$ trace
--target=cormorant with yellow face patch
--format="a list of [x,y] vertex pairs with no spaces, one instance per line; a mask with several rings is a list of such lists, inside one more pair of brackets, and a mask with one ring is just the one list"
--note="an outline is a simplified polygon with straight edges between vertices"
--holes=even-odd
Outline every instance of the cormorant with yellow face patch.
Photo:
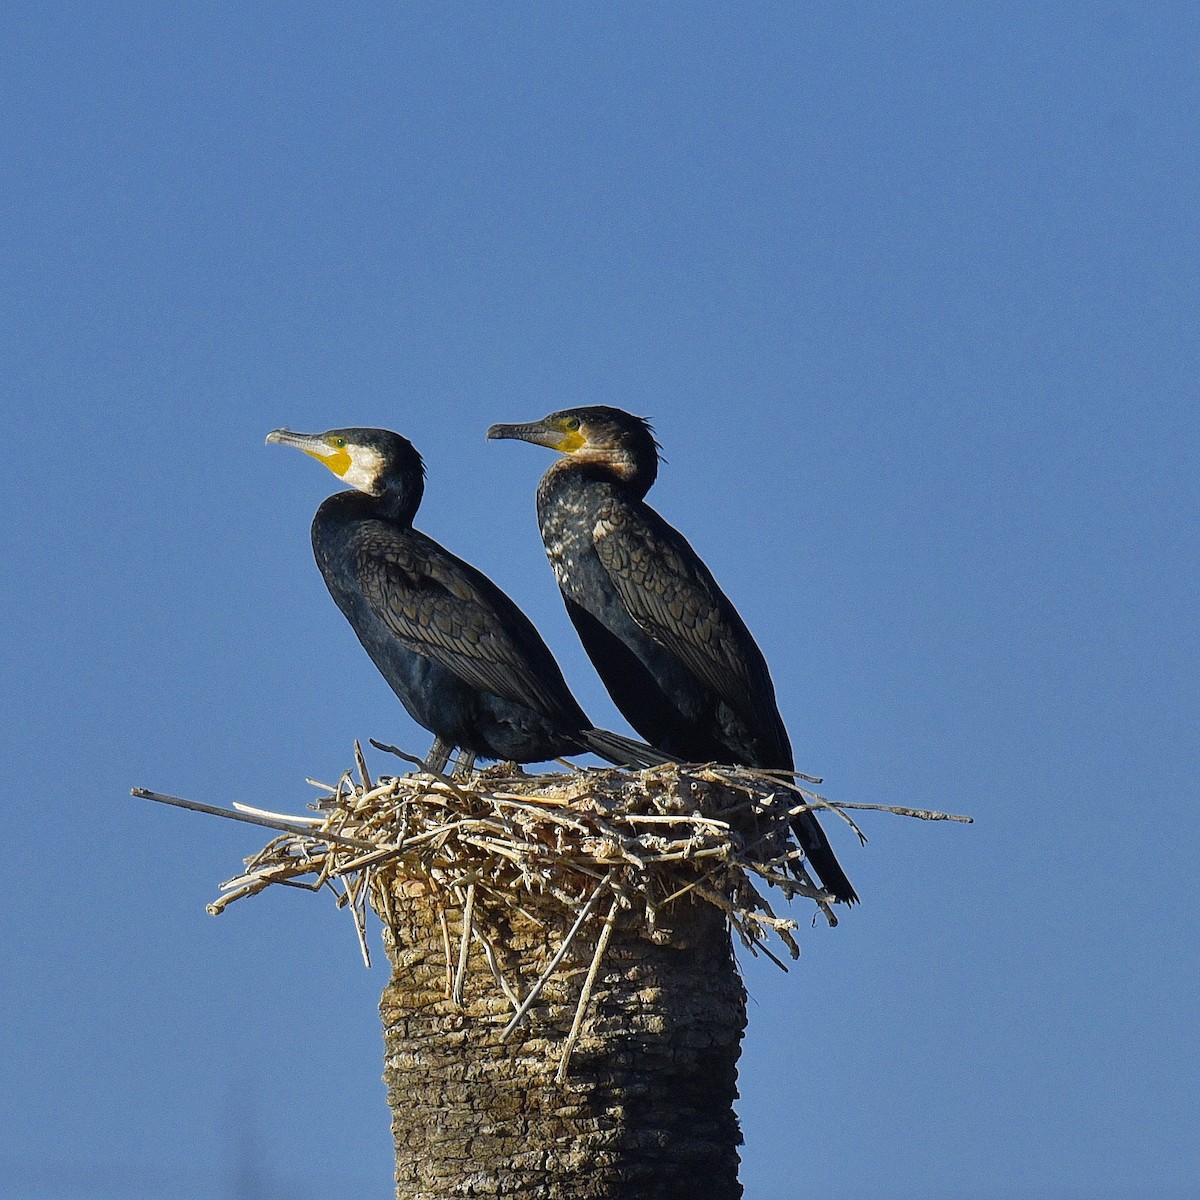
[[460,748],[459,769],[469,768],[475,756],[528,763],[591,750],[614,764],[639,767],[664,761],[667,757],[630,738],[594,728],[569,691],[553,656],[526,615],[487,577],[412,526],[424,489],[424,463],[408,439],[382,429],[344,428],[313,435],[275,429],[266,441],[296,447],[323,463],[354,490],[336,493],[321,504],[311,525],[314,556],[329,591],[380,672],[414,720],[436,736],[426,766],[442,771],[454,747]]
[[[590,657],[619,710],[652,746],[689,762],[715,761],[791,772],[795,766],[766,661],[743,620],[687,540],[644,501],[658,470],[658,445],[647,421],[612,407],[594,406],[559,411],[531,424],[492,425],[487,438],[513,438],[549,447],[565,454],[544,475],[537,490],[537,508],[542,537],[569,614]],[[858,899],[814,813],[804,811],[793,823],[800,844],[827,891],[850,904]]]

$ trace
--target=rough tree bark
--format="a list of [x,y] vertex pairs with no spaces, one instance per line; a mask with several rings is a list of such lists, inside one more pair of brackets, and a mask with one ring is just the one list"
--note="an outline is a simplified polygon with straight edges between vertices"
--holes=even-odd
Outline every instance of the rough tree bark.
[[[444,1200],[451,1197],[546,1197],[552,1200],[735,1200],[743,1195],[737,1176],[740,1133],[732,1105],[736,1097],[736,1065],[745,1024],[745,997],[723,915],[710,905],[684,898],[662,916],[671,938],[659,945],[618,920],[607,949],[564,1085],[554,1077],[602,920],[594,918],[521,1026],[503,1042],[500,1034],[512,1014],[475,942],[461,1007],[448,998],[445,936],[440,918],[425,897],[405,895],[401,886],[392,892],[397,935],[385,937],[394,973],[381,1001],[388,1090],[395,1144],[397,1200]],[[506,928],[485,931],[497,954],[505,956],[507,978],[530,986],[561,943],[569,925],[549,930],[515,913]],[[460,913],[449,913],[450,946],[459,946]]]

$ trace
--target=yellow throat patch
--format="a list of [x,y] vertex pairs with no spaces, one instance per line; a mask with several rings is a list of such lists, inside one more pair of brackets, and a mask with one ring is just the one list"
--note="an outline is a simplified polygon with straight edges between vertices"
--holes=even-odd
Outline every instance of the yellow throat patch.
[[325,465],[337,476],[343,477],[351,467],[352,461],[349,452],[344,448],[332,449],[326,454],[315,450],[305,449],[304,452]]

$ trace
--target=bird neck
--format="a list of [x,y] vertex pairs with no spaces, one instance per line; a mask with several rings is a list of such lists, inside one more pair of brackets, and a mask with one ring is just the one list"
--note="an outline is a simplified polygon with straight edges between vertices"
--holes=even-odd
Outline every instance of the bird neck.
[[371,497],[375,510],[379,516],[398,524],[408,526],[412,524],[421,501],[424,486],[418,481],[400,480],[389,481],[381,491]]
[[543,482],[547,490],[563,482],[597,480],[618,484],[624,491],[639,499],[644,498],[655,480],[657,472],[657,459],[647,462],[643,458],[624,448],[590,450],[557,460],[546,472]]

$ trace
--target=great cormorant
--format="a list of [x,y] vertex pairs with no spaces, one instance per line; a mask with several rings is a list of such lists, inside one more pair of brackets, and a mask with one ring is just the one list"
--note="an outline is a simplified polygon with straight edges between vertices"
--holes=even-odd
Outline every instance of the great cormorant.
[[554,657],[530,621],[510,599],[484,575],[412,526],[424,489],[424,464],[410,441],[386,429],[346,428],[315,435],[275,429],[265,440],[295,447],[319,460],[354,490],[334,493],[320,505],[312,524],[313,553],[328,589],[371,658],[413,719],[436,736],[426,766],[441,771],[455,746],[461,750],[460,766],[469,766],[475,756],[521,762],[540,761],[589,750],[619,765],[643,767],[667,758],[635,740],[594,728],[569,691]]
[[[636,731],[659,749],[688,761],[714,761],[792,772],[792,752],[765,659],[742,619],[687,540],[644,501],[658,470],[658,445],[647,421],[610,406],[567,409],[528,424],[492,425],[487,437],[526,440],[564,453],[543,476],[536,495],[541,534],[569,614],[590,657],[617,706]],[[858,899],[814,813],[806,810],[792,823],[806,856],[827,890],[849,904]]]

